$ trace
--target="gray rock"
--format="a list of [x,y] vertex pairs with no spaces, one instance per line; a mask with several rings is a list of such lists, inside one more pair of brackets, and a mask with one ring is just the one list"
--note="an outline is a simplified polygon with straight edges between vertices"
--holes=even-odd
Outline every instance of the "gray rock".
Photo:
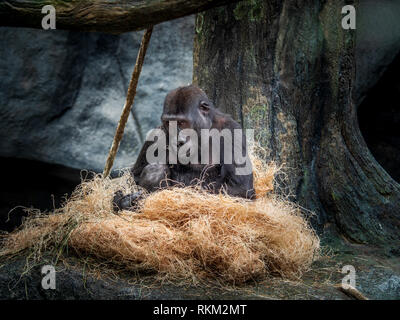
[[24,273],[26,260],[23,257],[3,263],[0,267],[0,300],[87,300],[91,299],[102,300],[155,300],[174,299],[178,300],[185,299],[261,299],[249,293],[227,291],[222,288],[216,288],[196,286],[193,285],[168,283],[161,286],[159,282],[155,282],[150,276],[144,277],[139,281],[132,275],[112,279],[108,277],[97,278],[84,272],[83,266],[78,267],[68,268],[61,266],[56,267],[55,289],[43,289],[41,284],[43,276],[41,270],[44,263],[35,266],[27,272]]
[[[143,32],[128,33],[120,35],[109,35],[97,33],[85,33],[61,31],[48,31],[12,28],[1,28],[0,33],[0,41],[2,45],[0,49],[0,117],[1,121],[0,134],[0,156],[22,158],[63,165],[72,168],[102,171],[125,100],[126,93]],[[192,81],[192,50],[194,31],[194,16],[187,17],[155,26],[139,82],[133,113],[134,117],[129,119],[114,168],[129,167],[134,161],[148,130],[158,125],[164,97],[169,90]]]
[[368,272],[361,273],[359,280],[359,286],[362,291],[369,296],[375,299],[390,300],[396,300],[400,299],[400,276],[397,274],[393,274],[392,270],[385,269],[377,267],[373,268]]
[[6,262],[2,262],[3,266],[0,270],[0,300],[89,300],[93,299],[100,300],[163,300],[167,299],[184,300],[208,299],[212,300],[233,299],[253,300],[266,299],[312,299],[348,299],[348,297],[331,286],[312,287],[298,283],[292,283],[278,279],[273,281],[274,285],[260,284],[256,286],[250,284],[243,287],[235,287],[235,290],[229,290],[225,287],[216,285],[210,282],[209,285],[193,285],[185,283],[167,282],[162,285],[150,276],[142,276],[138,282],[136,277],[128,274],[119,278],[112,279],[105,277],[98,278],[87,274],[83,271],[83,266],[71,268],[56,266],[56,289],[43,289],[41,283],[42,279],[41,268],[44,263],[38,265],[26,272],[25,267],[26,261],[23,257]]

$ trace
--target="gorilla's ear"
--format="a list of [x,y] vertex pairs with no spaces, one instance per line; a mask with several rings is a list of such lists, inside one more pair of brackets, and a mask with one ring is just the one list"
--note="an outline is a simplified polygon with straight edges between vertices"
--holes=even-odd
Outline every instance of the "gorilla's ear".
[[208,114],[210,109],[210,105],[206,102],[204,101],[200,101],[199,108],[202,113],[206,115],[207,114]]

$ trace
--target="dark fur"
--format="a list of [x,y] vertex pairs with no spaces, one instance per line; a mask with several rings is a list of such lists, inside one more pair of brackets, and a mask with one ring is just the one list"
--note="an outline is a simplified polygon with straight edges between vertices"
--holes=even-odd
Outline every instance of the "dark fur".
[[[186,165],[179,164],[169,165],[149,164],[146,159],[147,148],[154,142],[146,141],[140,152],[137,160],[131,171],[136,183],[151,192],[161,188],[177,184],[187,186],[197,184],[201,181],[202,187],[217,194],[223,188],[229,195],[251,199],[255,197],[253,185],[253,174],[245,175],[235,175],[236,164],[223,164],[223,139],[221,139],[221,165],[190,164]],[[183,128],[191,128],[197,131],[199,138],[201,129],[210,129],[215,128],[219,130],[226,129],[232,130],[242,128],[230,115],[223,113],[216,109],[203,91],[195,86],[191,85],[178,88],[170,92],[165,99],[163,111],[161,118],[163,125],[159,127],[166,132],[168,142],[168,121],[181,120]],[[121,192],[116,192],[113,202],[115,210],[132,208],[141,195],[137,193],[123,196]],[[242,143],[242,153],[247,154],[246,140],[243,136]]]

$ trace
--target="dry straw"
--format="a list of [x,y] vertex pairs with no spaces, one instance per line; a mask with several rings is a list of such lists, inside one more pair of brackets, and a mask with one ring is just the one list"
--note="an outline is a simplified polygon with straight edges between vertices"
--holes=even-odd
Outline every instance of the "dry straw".
[[143,200],[137,212],[123,211],[119,216],[112,214],[111,201],[114,191],[121,189],[129,193],[137,189],[127,173],[118,179],[102,179],[101,174],[88,181],[83,181],[61,208],[49,214],[33,212],[20,229],[5,236],[0,256],[7,257],[30,252],[32,258],[38,261],[44,253],[50,252],[58,256],[62,255],[66,248],[72,249],[81,256],[87,255],[127,270],[144,271],[153,271],[170,279],[199,279],[208,277],[238,284],[272,274],[277,274],[286,277],[297,277],[307,270],[319,253],[319,239],[304,217],[299,207],[273,194],[275,175],[279,169],[273,164],[266,164],[254,155],[253,161],[257,201],[250,201],[231,197],[223,194],[211,195],[198,188],[172,188],[153,193]]

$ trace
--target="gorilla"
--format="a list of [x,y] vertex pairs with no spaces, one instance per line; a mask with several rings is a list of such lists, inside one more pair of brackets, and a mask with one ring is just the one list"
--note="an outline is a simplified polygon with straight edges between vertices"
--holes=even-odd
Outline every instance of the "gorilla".
[[[165,148],[153,153],[157,156],[163,151],[169,152],[165,162],[149,162],[149,149],[155,142],[146,140],[133,167],[130,171],[136,184],[151,192],[171,186],[183,186],[198,185],[212,193],[223,191],[232,196],[245,198],[250,200],[255,198],[251,163],[248,156],[246,138],[242,131],[240,125],[229,115],[217,110],[202,89],[194,85],[190,85],[177,88],[168,93],[165,99],[161,119],[162,125],[156,129],[165,135]],[[133,210],[138,200],[145,194],[141,191],[123,196],[122,191],[116,191],[113,200],[113,207],[115,212],[124,209]],[[240,157],[245,157],[247,169],[250,165],[250,170],[239,172],[244,163],[238,163],[236,156],[239,152]],[[203,132],[214,132],[207,136]],[[176,140],[171,139],[174,131]],[[201,153],[201,163],[197,158]],[[163,140],[158,137],[158,143]],[[195,134],[182,134],[186,132]],[[239,131],[239,137],[235,134]],[[214,139],[215,135],[220,139]],[[203,142],[207,143],[204,148]]]

